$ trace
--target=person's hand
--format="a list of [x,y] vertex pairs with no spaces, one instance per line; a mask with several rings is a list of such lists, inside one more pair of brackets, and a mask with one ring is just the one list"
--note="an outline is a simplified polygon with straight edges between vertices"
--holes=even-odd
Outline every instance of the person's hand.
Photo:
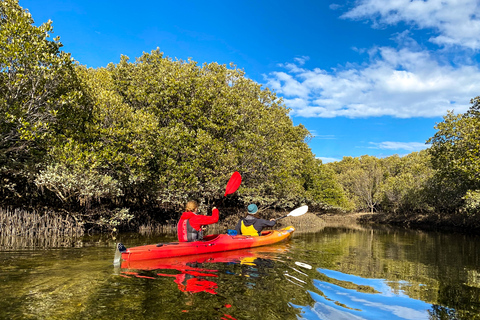
[[271,219],[269,220],[271,221],[275,221],[275,219],[273,218]]

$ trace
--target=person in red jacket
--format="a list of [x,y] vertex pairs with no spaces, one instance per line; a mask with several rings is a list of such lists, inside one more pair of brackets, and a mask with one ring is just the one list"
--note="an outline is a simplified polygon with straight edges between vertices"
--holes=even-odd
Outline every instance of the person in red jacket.
[[202,226],[216,223],[219,219],[219,211],[215,206],[212,210],[212,216],[206,216],[197,214],[198,212],[198,203],[194,200],[187,202],[185,209],[178,223],[177,228],[178,242],[188,242],[202,240],[203,238],[203,231]]

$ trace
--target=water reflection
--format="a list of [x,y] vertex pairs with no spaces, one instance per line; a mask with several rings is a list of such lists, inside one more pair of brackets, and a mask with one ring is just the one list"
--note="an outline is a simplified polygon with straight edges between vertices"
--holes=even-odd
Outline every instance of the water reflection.
[[[289,242],[279,245],[200,256],[124,263],[115,268],[111,265],[116,240],[87,237],[77,244],[68,247],[59,242],[55,248],[0,248],[0,319],[112,319],[113,315],[133,320],[156,319],[395,319],[463,320],[480,319],[480,238],[472,236],[429,232],[418,232],[390,229],[356,229],[326,228],[322,232],[297,234]],[[176,238],[163,235],[142,237],[137,234],[121,234],[122,242],[130,246],[172,241]]]
[[[219,270],[208,268],[209,265],[216,264],[238,264],[242,267],[238,273],[234,273],[233,268],[225,270],[225,274],[239,276],[249,278],[257,278],[265,274],[265,268],[273,268],[274,264],[272,260],[274,254],[285,254],[288,250],[285,245],[271,246],[241,250],[230,251],[199,255],[136,261],[121,261],[120,270],[116,270],[120,276],[128,278],[133,277],[151,279],[158,277],[171,277],[178,286],[179,291],[193,293],[206,292],[212,294],[217,294],[218,285],[214,280],[219,277]],[[254,287],[256,283],[246,281],[246,286],[250,288]]]
[[[306,235],[296,238],[296,244],[307,249],[302,255],[306,261],[314,262],[315,272],[307,272],[312,280],[314,288],[307,288],[308,293],[315,302],[308,305],[292,303],[301,313],[302,319],[455,319],[480,319],[480,289],[478,285],[479,263],[479,237],[441,233],[386,229],[376,229],[360,231],[337,229],[327,229],[322,233]],[[298,252],[297,248],[291,249]]]
[[[368,279],[339,272],[325,269],[317,269],[318,272],[324,275],[325,281],[319,280],[313,280],[314,284],[319,293],[308,291],[316,303],[312,306],[306,307],[297,306],[302,312],[305,319],[402,319],[414,320],[429,319],[429,310],[431,305],[422,301],[413,299],[403,294],[396,294],[386,281],[382,279]],[[357,286],[357,289],[351,289],[333,283],[349,283],[350,285]]]

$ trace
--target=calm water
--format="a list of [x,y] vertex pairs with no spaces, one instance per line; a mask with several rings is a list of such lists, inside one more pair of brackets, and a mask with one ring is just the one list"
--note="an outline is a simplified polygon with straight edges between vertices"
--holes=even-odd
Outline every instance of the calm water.
[[170,236],[141,237],[129,234],[121,235],[115,240],[108,238],[87,238],[68,244],[59,242],[59,247],[42,248],[40,243],[38,248],[12,249],[4,242],[0,254],[0,319],[256,319],[480,319],[480,238],[471,236],[399,230],[327,228],[320,232],[307,234],[297,233],[288,243],[249,250],[170,260],[159,260],[113,267],[115,242],[121,240],[127,247],[176,240]]

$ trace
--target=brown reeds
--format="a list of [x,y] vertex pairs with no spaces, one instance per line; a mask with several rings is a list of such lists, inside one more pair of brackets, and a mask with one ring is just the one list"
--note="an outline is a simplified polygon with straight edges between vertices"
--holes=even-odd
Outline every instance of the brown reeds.
[[73,217],[63,215],[49,211],[42,212],[38,211],[27,211],[20,209],[0,209],[0,248],[11,248],[34,247],[53,247],[71,245],[72,239],[83,236],[84,232],[82,224],[77,222]]
[[164,225],[155,225],[151,223],[150,223],[139,226],[138,232],[142,235],[158,234],[175,235],[177,231],[176,229],[176,225],[172,224]]

